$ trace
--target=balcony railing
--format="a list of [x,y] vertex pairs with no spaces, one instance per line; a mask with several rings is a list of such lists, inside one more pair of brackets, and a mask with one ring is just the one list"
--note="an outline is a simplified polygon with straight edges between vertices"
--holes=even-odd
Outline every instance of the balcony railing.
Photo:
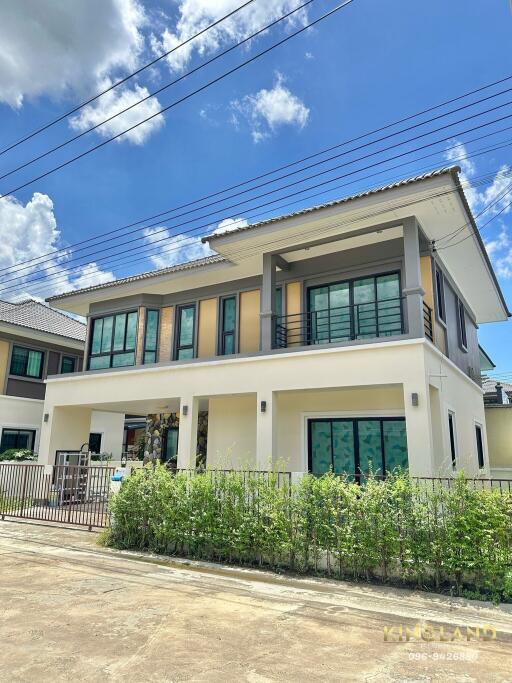
[[399,335],[404,333],[403,314],[403,298],[394,298],[339,307],[335,307],[283,316],[275,316],[275,348],[285,348],[298,345],[315,345]]

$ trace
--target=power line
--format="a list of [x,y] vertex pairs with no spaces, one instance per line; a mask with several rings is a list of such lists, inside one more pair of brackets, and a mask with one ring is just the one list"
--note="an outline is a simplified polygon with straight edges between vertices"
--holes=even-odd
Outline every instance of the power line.
[[[339,164],[281,186],[272,190],[267,191],[253,197],[202,215],[193,219],[181,223],[173,227],[175,228],[184,226],[194,221],[210,217],[220,212],[237,208],[245,204],[246,202],[261,198],[296,185],[332,172],[341,168],[354,164],[355,162],[367,159],[433,134],[440,131],[494,110],[495,108],[467,117],[413,137],[359,157],[350,161]],[[321,161],[312,164],[274,179],[267,181],[255,186],[219,200],[214,201],[197,208],[186,211],[173,217],[173,220],[190,214],[214,205],[253,191],[259,188],[297,174],[314,167],[344,155],[349,152],[344,152]],[[445,137],[385,159],[336,177],[327,182],[332,182],[390,161],[401,158],[413,153],[436,145],[446,141],[454,136],[451,134]],[[103,248],[99,252],[111,251],[125,245],[133,243],[143,238],[145,236],[139,236],[129,240]],[[496,121],[491,121],[455,134],[460,136],[489,125],[493,125]],[[20,272],[31,268],[26,265],[11,271],[7,274],[12,274],[12,272]],[[70,260],[73,262],[81,258],[88,258],[96,252],[89,252],[91,253]],[[0,283],[4,284],[18,279],[23,276],[15,276]],[[56,260],[53,254],[46,262]],[[138,228],[129,232],[133,233],[138,232],[143,228]],[[374,143],[368,143],[357,148],[366,147]],[[39,261],[38,266],[44,265],[44,261]],[[511,114],[501,118],[512,118]],[[166,232],[168,228],[163,228],[160,232]],[[81,251],[88,247],[83,247],[75,251]],[[154,227],[154,224],[145,227]],[[459,145],[453,145],[454,149]],[[499,108],[505,105],[498,105]]]
[[[84,131],[51,148],[0,176],[0,181],[65,147],[104,125],[148,100],[189,77],[224,56],[260,35],[290,16],[313,2],[315,0],[307,0],[306,2],[277,19],[245,38],[226,49],[170,82],[159,88],[151,93]],[[505,93],[512,90],[510,87]]]
[[[23,265],[27,263],[34,263],[47,256],[54,256],[67,251],[83,244],[98,240],[156,218],[162,217],[166,214],[186,208],[202,201],[207,200],[251,183],[334,150],[401,124],[435,110],[512,79],[512,74],[503,78],[432,106],[393,122],[387,124],[309,155],[228,187],[201,197],[197,199],[150,216],[90,238],[73,243],[64,248],[52,252],[48,252],[37,257],[19,262],[18,265]],[[0,272],[11,269],[9,267],[0,268]],[[431,120],[425,120],[424,124]]]
[[249,0],[243,4],[207,26],[195,34],[174,47],[128,75],[80,104],[37,129],[29,133],[19,140],[10,144],[5,148],[0,151],[0,156],[29,140],[65,119],[101,97],[157,63],[174,52],[183,47],[254,2],[254,0]]
[[[270,52],[288,41],[338,12],[353,2],[355,0],[345,0],[345,1],[304,26],[248,59],[244,61],[198,88],[170,104],[118,134],[115,135],[56,166],[42,174],[8,191],[0,196],[1,199],[42,179],[69,165],[106,145],[174,107],[180,104],[224,79]],[[294,10],[297,11],[303,6],[300,6]],[[308,0],[303,4],[307,4],[312,0]]]

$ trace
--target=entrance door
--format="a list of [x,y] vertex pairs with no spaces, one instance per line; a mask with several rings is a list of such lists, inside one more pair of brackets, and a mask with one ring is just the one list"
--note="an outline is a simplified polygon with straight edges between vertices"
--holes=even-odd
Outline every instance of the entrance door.
[[179,429],[176,427],[169,427],[166,432],[163,444],[161,460],[162,463],[167,463],[170,468],[176,471],[177,465],[178,443]]
[[368,474],[371,470],[374,474],[381,475],[399,468],[407,470],[408,464],[405,418],[316,418],[308,421],[308,449],[309,471],[319,475],[331,471],[336,474]]

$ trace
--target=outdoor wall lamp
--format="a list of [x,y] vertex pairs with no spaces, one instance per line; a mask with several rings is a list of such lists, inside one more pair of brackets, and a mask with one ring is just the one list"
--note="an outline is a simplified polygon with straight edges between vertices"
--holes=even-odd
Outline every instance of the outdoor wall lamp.
[[48,423],[49,419],[49,413],[45,413],[43,419],[44,422],[47,423]]
[[267,406],[267,402],[264,400],[263,399],[260,403],[260,407],[261,413],[265,413],[266,411]]
[[417,407],[419,404],[419,400],[418,393],[414,392],[415,393],[411,393],[411,402],[412,406]]
[[187,416],[188,412],[188,405],[183,405],[182,410],[182,414],[183,416]]

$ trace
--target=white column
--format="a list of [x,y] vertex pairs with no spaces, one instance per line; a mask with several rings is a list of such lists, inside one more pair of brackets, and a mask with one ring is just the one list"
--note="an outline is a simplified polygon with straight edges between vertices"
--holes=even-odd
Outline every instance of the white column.
[[277,424],[278,410],[277,393],[269,391],[267,392],[259,392],[257,395],[257,414],[256,427],[257,431],[256,456],[256,469],[261,470],[270,470],[277,456]]
[[196,465],[199,400],[195,397],[190,396],[180,398],[180,413],[179,428],[177,465],[178,469],[195,469]]
[[43,419],[40,438],[38,463],[54,465],[57,450],[63,451],[80,450],[83,445],[89,442],[91,418],[91,409],[83,407],[49,407],[45,405],[43,412]]
[[[404,403],[407,437],[409,471],[412,476],[435,476],[435,463],[433,449],[432,428],[430,414],[430,398],[427,384],[422,382],[418,384],[404,383],[403,387],[404,395]],[[413,405],[414,397],[417,393],[417,405]]]
[[403,291],[405,299],[407,313],[408,331],[410,336],[415,338],[424,337],[423,304],[423,299],[424,291],[421,286],[421,272],[419,242],[419,229],[418,224],[415,218],[406,218],[403,223],[405,285]]

